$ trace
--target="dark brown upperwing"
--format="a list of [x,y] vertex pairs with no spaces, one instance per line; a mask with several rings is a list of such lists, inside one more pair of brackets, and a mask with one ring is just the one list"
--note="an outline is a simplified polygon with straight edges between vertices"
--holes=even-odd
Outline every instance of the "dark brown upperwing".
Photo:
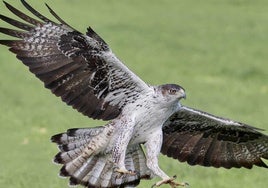
[[230,168],[234,167],[239,168],[241,167],[250,168],[254,165],[264,167],[268,167],[262,160],[261,158],[268,159],[268,136],[261,133],[255,128],[242,123],[236,122],[228,119],[220,118],[204,112],[183,106],[183,107],[171,116],[165,123],[163,129],[163,143],[161,152],[169,157],[175,158],[182,162],[186,161],[191,165],[197,165],[219,167]]
[[11,51],[16,54],[18,59],[28,66],[31,72],[44,82],[46,88],[49,88],[56,96],[60,96],[63,101],[85,115],[92,118],[107,120],[113,119],[119,115],[124,105],[136,99],[140,92],[147,89],[147,85],[121,63],[111,51],[106,43],[90,28],[88,28],[87,36],[82,34],[65,23],[51,8],[47,6],[50,12],[60,23],[55,23],[39,13],[23,0],[22,3],[28,10],[42,21],[32,18],[5,2],[6,7],[13,13],[28,23],[24,23],[0,14],[0,19],[22,30],[16,30],[5,28],[0,28],[0,32],[15,37],[20,38],[20,40],[0,40],[0,44],[9,46]]

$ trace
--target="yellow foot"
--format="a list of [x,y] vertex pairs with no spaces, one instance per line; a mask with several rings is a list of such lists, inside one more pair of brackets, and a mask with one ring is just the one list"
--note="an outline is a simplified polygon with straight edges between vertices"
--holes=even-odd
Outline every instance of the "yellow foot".
[[121,174],[127,174],[131,175],[135,175],[137,174],[133,171],[127,170],[124,168],[117,168],[116,167],[115,172],[117,172]]
[[164,179],[156,183],[152,186],[152,188],[154,187],[158,187],[164,184],[168,184],[172,187],[170,188],[178,188],[176,187],[181,186],[185,187],[189,185],[190,184],[182,182],[183,183],[181,183],[173,181],[176,179],[176,176],[174,176],[171,178]]

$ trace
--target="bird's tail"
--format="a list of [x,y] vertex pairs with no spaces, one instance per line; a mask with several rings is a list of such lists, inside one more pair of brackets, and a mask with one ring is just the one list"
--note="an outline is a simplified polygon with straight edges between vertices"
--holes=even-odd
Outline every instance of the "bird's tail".
[[65,133],[63,133],[52,136],[51,141],[57,143],[60,152],[54,157],[54,162],[60,164],[64,164],[60,171],[59,175],[65,177],[70,177],[69,185],[75,185],[80,184],[89,187],[119,187],[134,186],[138,185],[141,179],[146,179],[151,178],[151,174],[146,165],[146,159],[143,150],[140,145],[137,145],[127,149],[125,160],[126,169],[136,172],[136,175],[126,174],[121,174],[113,170],[115,167],[113,162],[111,153],[107,153],[102,152],[109,142],[112,134],[103,127],[98,127],[94,128],[70,129]]

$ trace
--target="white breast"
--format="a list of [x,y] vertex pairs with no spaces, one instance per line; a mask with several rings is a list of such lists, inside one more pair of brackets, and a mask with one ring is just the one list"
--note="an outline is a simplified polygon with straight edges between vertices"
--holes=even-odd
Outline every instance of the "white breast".
[[128,114],[126,115],[134,116],[135,122],[135,126],[134,130],[133,137],[130,142],[130,144],[144,143],[149,138],[154,134],[157,130],[162,129],[162,126],[167,119],[179,108],[180,104],[177,102],[170,104],[164,103],[163,105],[163,99],[162,102],[156,97],[157,98],[153,97],[148,98],[148,95],[146,99],[147,100],[141,98],[141,100],[137,101],[139,105],[131,106],[128,107]]

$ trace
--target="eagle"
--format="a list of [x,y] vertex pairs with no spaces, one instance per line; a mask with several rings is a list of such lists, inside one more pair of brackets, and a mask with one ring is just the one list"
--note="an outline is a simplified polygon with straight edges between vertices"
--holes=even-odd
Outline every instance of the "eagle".
[[260,129],[243,123],[220,117],[189,107],[180,104],[180,100],[186,98],[185,89],[177,84],[167,84],[155,86],[148,84],[143,81],[125,66],[114,54],[106,42],[90,27],[84,35],[66,23],[46,4],[47,8],[57,21],[52,21],[38,12],[25,1],[20,1],[35,17],[31,17],[4,1],[5,6],[23,22],[0,14],[0,19],[16,27],[18,29],[0,28],[0,32],[19,39],[0,40],[0,44],[8,46],[10,51],[16,54],[17,58],[25,64],[33,74],[43,82],[45,87],[51,90],[53,94],[59,97],[68,105],[90,118],[107,121],[106,125],[92,128],[72,128],[63,133],[57,134],[51,137],[51,141],[57,144],[59,151],[54,158],[54,162],[62,165],[59,175],[65,177],[69,177],[69,185],[76,185],[80,184],[86,187],[101,187],[105,188],[118,187],[136,187],[142,179],[150,179],[156,176],[162,178],[152,186],[157,187],[167,184],[174,188],[180,186],[186,186],[187,183],[177,182],[174,176],[170,176],[160,169],[158,162],[158,157],[160,153],[191,165],[199,165],[210,167],[238,168],[243,167],[250,169],[255,165],[261,167],[268,168],[262,159],[268,159],[268,136],[262,133]]

